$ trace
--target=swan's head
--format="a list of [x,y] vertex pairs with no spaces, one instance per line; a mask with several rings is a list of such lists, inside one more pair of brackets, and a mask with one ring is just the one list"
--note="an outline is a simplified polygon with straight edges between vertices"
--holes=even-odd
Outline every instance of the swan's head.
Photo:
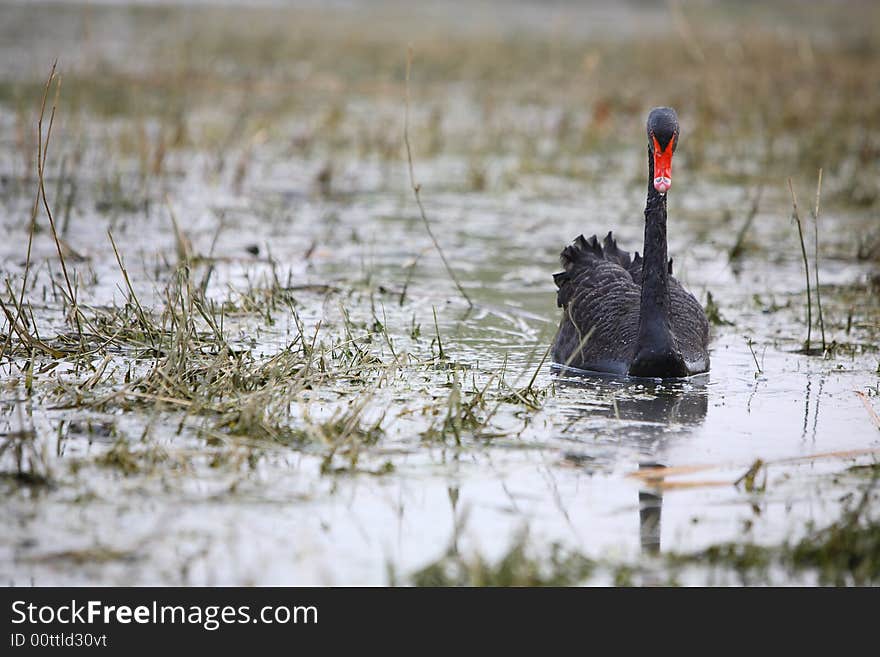
[[653,182],[654,187],[660,194],[665,194],[671,186],[672,157],[679,140],[679,125],[675,110],[668,107],[659,107],[652,110],[649,115],[647,122],[647,132],[650,152],[653,158],[654,177]]

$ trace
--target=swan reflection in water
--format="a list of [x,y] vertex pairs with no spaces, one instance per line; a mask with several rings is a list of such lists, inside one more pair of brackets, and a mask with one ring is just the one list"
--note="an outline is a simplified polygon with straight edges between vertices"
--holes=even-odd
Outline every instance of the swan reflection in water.
[[[569,369],[557,379],[559,387],[574,387],[590,390],[590,398],[602,401],[602,405],[573,410],[579,420],[602,419],[601,431],[626,434],[622,441],[630,443],[639,452],[639,470],[664,466],[654,460],[658,449],[674,427],[687,431],[701,424],[705,419],[708,406],[707,375],[672,381],[663,381],[644,379],[625,379],[585,373],[574,373]],[[644,554],[658,554],[660,549],[663,492],[654,488],[643,488],[639,493],[639,520],[641,549]]]

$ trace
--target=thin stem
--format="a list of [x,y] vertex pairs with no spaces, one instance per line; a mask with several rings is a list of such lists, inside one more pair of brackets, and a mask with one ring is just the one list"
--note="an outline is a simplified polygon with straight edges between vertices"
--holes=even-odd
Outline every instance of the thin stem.
[[729,250],[728,255],[729,261],[735,260],[741,256],[746,236],[759,210],[764,187],[763,182],[757,189],[752,199],[751,205],[744,222],[737,236],[734,246]]
[[818,316],[821,333],[823,353],[826,349],[826,343],[825,330],[821,302],[819,275],[819,248],[818,225],[820,210],[820,201],[823,169],[821,167],[818,172],[818,177],[816,193],[815,206],[813,214],[814,224],[814,251],[815,281]]
[[460,293],[467,303],[469,307],[473,307],[473,303],[462,287],[433,232],[420,198],[420,185],[415,182],[412,153],[409,138],[409,128],[410,98],[409,87],[412,58],[412,48],[409,46],[407,57],[405,94],[405,113],[404,140],[407,153],[408,165],[410,182],[425,228],[442,260],[446,269]]
[[756,366],[756,372],[755,377],[763,373],[761,366],[760,366],[753,347],[754,343],[751,338],[746,338],[747,344],[752,356]]
[[554,342],[550,342],[547,347],[527,387],[526,386],[526,390],[531,390],[542,367],[548,356],[553,345],[555,341]]
[[111,231],[108,228],[108,236],[110,241],[118,264],[129,292],[130,300],[134,302],[137,310],[138,318],[141,324],[143,330],[149,339],[154,350],[158,350],[156,344],[153,338],[153,332],[147,320],[143,309],[135,293],[128,274],[117,247]]
[[580,336],[579,342],[576,348],[572,352],[563,365],[563,369],[568,369],[573,361],[581,352],[583,348],[591,338],[596,328],[594,325],[589,330],[586,335]]
[[802,226],[799,215],[796,197],[792,184],[791,178],[788,178],[788,184],[792,198],[793,206],[793,212],[792,219],[796,222],[805,271],[807,298],[807,336],[805,346],[806,353],[810,351],[812,318],[811,293],[808,260],[803,235]]
[[[31,211],[28,239],[22,285],[17,306],[17,313],[13,322],[13,328],[21,318],[21,309],[24,303],[24,297],[27,285],[31,261],[32,247],[40,198],[41,188],[38,185]],[[41,103],[39,126],[41,125],[51,84],[54,79],[57,65],[57,59],[53,65],[44,87]],[[11,344],[12,331],[10,331],[0,350],[0,358]],[[38,142],[38,169],[43,149],[42,142],[42,133],[40,128],[40,138]]]
[[[44,175],[48,148],[56,112],[61,83],[59,78],[56,84],[55,94],[45,141],[43,143],[42,128],[45,106],[45,94],[38,124],[40,158],[38,164],[39,189],[45,211],[49,220],[52,235],[55,243],[72,308],[81,345],[83,344],[83,337],[75,291],[71,283],[66,264],[61,243],[56,228],[53,215],[45,192]],[[55,76],[56,61],[50,75],[50,82]]]
[[432,307],[433,317],[434,319],[435,329],[438,346],[439,355],[439,359],[442,360],[445,358],[437,319],[436,308]]
[[399,305],[401,306],[405,303],[406,294],[412,279],[414,271],[424,251],[417,254],[412,263],[407,269],[407,276],[402,289],[399,300]]

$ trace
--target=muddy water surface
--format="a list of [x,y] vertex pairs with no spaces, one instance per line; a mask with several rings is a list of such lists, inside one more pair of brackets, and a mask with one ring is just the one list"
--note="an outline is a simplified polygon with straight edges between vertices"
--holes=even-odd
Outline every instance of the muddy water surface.
[[[218,169],[216,153],[185,146],[167,155],[165,177],[140,181],[136,155],[105,155],[123,128],[71,111],[60,119],[52,172],[81,149],[78,190],[65,234],[82,304],[95,309],[126,303],[127,291],[106,231],[111,229],[141,303],[159,312],[180,256],[171,214],[197,257],[192,266],[200,281],[210,267],[206,298],[231,304],[222,331],[235,347],[265,358],[304,335],[328,345],[351,329],[377,360],[375,373],[362,383],[339,379],[299,392],[289,406],[289,426],[323,422],[356,407],[365,426],[379,426],[380,438],[359,447],[357,463],[321,440],[294,445],[221,431],[222,443],[200,414],[164,403],[121,407],[71,404],[69,390],[105,367],[88,394],[111,394],[152,363],[125,349],[96,350],[87,369],[66,358],[28,381],[28,359],[20,353],[4,362],[0,428],[7,439],[33,429],[31,465],[6,449],[2,458],[5,529],[0,538],[0,577],[10,584],[382,584],[398,580],[450,552],[498,558],[524,528],[538,546],[556,542],[611,563],[634,563],[662,552],[687,552],[725,541],[784,542],[836,518],[862,484],[847,468],[877,462],[880,434],[858,392],[877,408],[877,296],[871,289],[874,264],[851,257],[853,237],[870,229],[871,210],[832,205],[822,213],[822,287],[829,351],[824,356],[800,354],[806,332],[803,265],[784,180],[770,179],[749,233],[751,248],[732,263],[727,255],[748,212],[749,192],[739,181],[708,180],[688,168],[688,124],[684,122],[675,186],[669,196],[669,248],[678,278],[704,303],[711,294],[720,314],[712,328],[711,372],[691,380],[662,383],[560,373],[542,359],[559,321],[552,276],[561,247],[579,234],[615,232],[621,247],[640,251],[643,202],[641,126],[634,124],[630,144],[608,152],[573,156],[582,173],[537,170],[508,155],[481,155],[487,183],[474,190],[471,153],[420,153],[415,168],[427,214],[474,307],[460,298],[421,223],[400,152],[389,158],[321,148],[308,153],[256,134]],[[4,143],[3,271],[19,290],[33,188],[11,143]],[[42,337],[74,333],[52,280],[61,286],[55,243],[41,218],[27,296]],[[467,400],[488,389],[496,396],[478,411],[482,425],[436,435],[456,396]],[[358,107],[402,122],[399,98],[350,99],[344,114],[359,127]],[[450,87],[448,131],[485,111],[473,96]],[[272,127],[273,134],[306,130],[310,123],[295,113]],[[513,103],[504,112],[550,122],[554,113]],[[136,456],[136,468],[105,457],[122,445]],[[423,139],[430,115],[414,109],[414,139]],[[291,303],[271,303],[253,291],[282,289]],[[13,475],[30,467],[49,483],[23,483]],[[539,394],[531,403],[500,397],[526,388]],[[16,126],[16,107],[0,104],[2,125]],[[764,463],[747,486],[744,476],[758,459]],[[66,189],[62,173],[53,173],[49,187]],[[263,299],[246,309],[241,298]],[[815,181],[804,180],[804,198]]]

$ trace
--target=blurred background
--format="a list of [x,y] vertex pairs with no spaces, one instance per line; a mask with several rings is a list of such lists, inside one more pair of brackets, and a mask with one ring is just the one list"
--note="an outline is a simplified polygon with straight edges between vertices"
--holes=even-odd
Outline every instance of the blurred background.
[[644,117],[651,106],[667,104],[679,109],[687,146],[680,155],[682,173],[696,180],[754,184],[757,177],[811,175],[824,166],[826,199],[861,207],[876,206],[878,168],[878,8],[874,2],[718,2],[709,0],[612,2],[447,1],[422,3],[376,1],[282,2],[205,2],[3,2],[0,35],[4,141],[1,161],[6,179],[27,176],[34,103],[54,59],[66,80],[60,113],[71,158],[86,157],[99,139],[112,140],[90,172],[101,183],[117,172],[128,199],[139,203],[153,179],[174,174],[187,150],[200,149],[231,189],[244,189],[261,181],[260,161],[272,152],[310,161],[301,176],[317,175],[329,162],[341,192],[380,184],[406,186],[396,167],[402,159],[403,82],[408,44],[413,47],[413,145],[417,159],[456,158],[425,181],[437,186],[454,185],[465,190],[505,190],[540,172],[595,186],[617,171],[607,166],[601,155],[640,150]]
[[[489,583],[535,583],[534,579],[493,580],[485,565],[506,554],[520,564],[522,527],[542,546],[554,541],[622,565],[600,581],[628,583],[641,556],[700,550],[724,540],[779,545],[835,518],[860,489],[879,440],[868,410],[877,401],[880,331],[880,3],[870,0],[747,2],[700,0],[593,2],[519,0],[365,1],[0,1],[0,264],[4,293],[0,472],[11,521],[0,542],[0,577],[16,584],[462,583],[440,567],[409,578],[436,559],[473,557]],[[713,335],[710,381],[656,389],[619,381],[563,382],[541,360],[559,321],[552,278],[561,248],[576,236],[615,232],[622,249],[641,250],[647,168],[645,121],[651,106],[675,106],[682,125],[669,201],[669,248],[677,276],[708,310]],[[42,128],[54,113],[43,182],[55,229],[40,206],[36,209],[39,101],[57,59]],[[415,183],[434,231],[474,308],[468,309],[427,233],[411,189]],[[823,323],[807,308],[803,260],[822,293]],[[554,554],[539,567],[569,569],[553,582],[578,583],[586,573]],[[697,473],[692,480],[665,482],[650,469],[658,463]],[[94,335],[84,335],[70,313],[71,288]],[[200,303],[205,314],[182,322],[186,298]],[[803,244],[792,220],[792,192],[798,196]],[[10,330],[10,318],[24,299],[24,327]],[[403,128],[407,119],[414,176],[411,180]],[[773,463],[768,489],[754,473]]]

